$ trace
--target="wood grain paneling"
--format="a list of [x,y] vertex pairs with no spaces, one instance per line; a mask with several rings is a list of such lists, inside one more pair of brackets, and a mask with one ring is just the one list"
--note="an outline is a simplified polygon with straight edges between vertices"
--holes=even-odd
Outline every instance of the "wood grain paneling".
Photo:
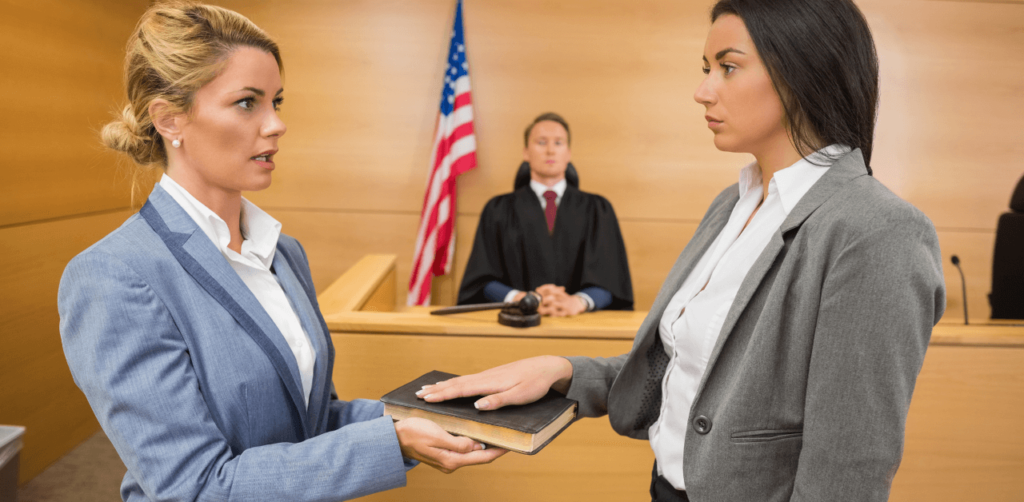
[[25,445],[22,455],[21,481],[25,482],[98,429],[98,425],[83,395],[73,383],[61,345],[56,300],[59,281],[67,262],[74,256],[120,225],[130,214],[127,210],[106,214],[0,229],[0,253],[10,265],[0,271],[0,330],[0,397],[0,422],[26,426]]
[[0,2],[4,13],[0,18],[0,68],[0,92],[5,96],[4,123],[0,137],[4,182],[0,187],[0,226],[129,206],[127,170],[120,168],[118,156],[102,148],[98,132],[125,98],[121,82],[125,43],[138,18],[149,4],[146,0],[115,2],[82,0],[70,1],[5,1]]
[[875,166],[878,178],[897,193],[925,212],[939,228],[994,229],[998,215],[1007,209],[1011,192],[1024,170],[1024,58],[1007,56],[1024,52],[1024,5],[906,0],[895,1],[865,0],[859,2],[874,32],[881,65],[881,103],[876,134]]
[[1024,348],[1004,348],[931,345],[929,349],[915,391],[907,422],[904,460],[894,480],[891,496],[893,502],[978,500],[1004,502],[1024,500],[1024,483],[1021,478],[1024,467],[1024,409],[1024,382],[1021,370],[1024,365]]
[[265,208],[271,215],[282,223],[282,232],[298,239],[304,248],[309,259],[315,287],[319,294],[366,254],[396,254],[397,290],[397,303],[404,304],[408,286],[419,216],[414,213],[392,213],[290,210],[275,208]]

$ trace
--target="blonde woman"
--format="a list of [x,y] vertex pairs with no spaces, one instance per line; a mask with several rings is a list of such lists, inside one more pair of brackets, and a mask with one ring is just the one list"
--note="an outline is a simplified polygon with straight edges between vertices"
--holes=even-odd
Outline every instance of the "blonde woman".
[[140,212],[71,261],[62,278],[58,300],[62,341],[71,371],[128,470],[120,489],[123,500],[276,500],[311,501],[347,499],[405,485],[407,470],[419,460],[447,472],[465,465],[488,462],[504,453],[448,434],[430,422],[414,419],[393,423],[378,401],[339,401],[333,394],[331,378],[335,355],[326,325],[320,315],[305,253],[296,240],[281,233],[281,224],[242,197],[242,192],[266,189],[271,183],[279,140],[287,130],[277,113],[283,99],[281,55],[276,44],[245,17],[223,8],[190,3],[161,3],[147,10],[129,41],[125,72],[128,102],[121,117],[103,129],[103,141],[141,165],[165,171]]

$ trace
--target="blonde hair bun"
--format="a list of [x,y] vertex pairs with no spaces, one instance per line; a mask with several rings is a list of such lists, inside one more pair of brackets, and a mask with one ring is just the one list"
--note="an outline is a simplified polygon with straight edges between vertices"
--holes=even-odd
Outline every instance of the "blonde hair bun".
[[128,104],[118,118],[104,126],[101,132],[101,136],[104,146],[127,155],[138,165],[148,165],[166,158],[162,143],[151,123],[147,131],[141,130],[132,107]]

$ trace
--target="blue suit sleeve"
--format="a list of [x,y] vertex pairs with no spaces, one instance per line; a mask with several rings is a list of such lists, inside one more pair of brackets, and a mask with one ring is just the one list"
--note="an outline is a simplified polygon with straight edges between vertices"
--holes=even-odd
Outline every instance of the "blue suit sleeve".
[[491,302],[504,302],[507,294],[514,289],[496,280],[493,280],[486,284],[483,290],[483,293],[486,299]]
[[595,311],[604,309],[611,305],[613,298],[612,294],[605,289],[597,286],[593,286],[582,289],[580,292],[589,296],[594,301],[594,309]]
[[376,405],[355,402],[336,409],[339,428],[298,443],[276,443],[236,450],[230,446],[214,418],[207,398],[201,390],[189,349],[169,309],[142,277],[115,256],[89,250],[71,261],[63,276],[58,295],[61,338],[72,376],[87,398],[93,410],[130,474],[149,500],[232,501],[267,500],[326,501],[355,498],[406,484],[405,467],[392,420],[379,414]]

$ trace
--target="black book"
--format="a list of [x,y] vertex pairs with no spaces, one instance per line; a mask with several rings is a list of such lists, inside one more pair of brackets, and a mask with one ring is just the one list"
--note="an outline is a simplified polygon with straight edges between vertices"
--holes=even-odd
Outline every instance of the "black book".
[[537,453],[566,428],[576,416],[577,402],[553,391],[534,403],[516,406],[508,406],[492,411],[477,410],[473,404],[480,397],[460,398],[438,403],[428,403],[415,395],[422,387],[459,376],[437,371],[432,371],[382,397],[381,401],[385,404],[385,415],[390,415],[395,420],[416,417],[432,420],[451,434],[469,437],[475,440],[509,450],[531,455]]

